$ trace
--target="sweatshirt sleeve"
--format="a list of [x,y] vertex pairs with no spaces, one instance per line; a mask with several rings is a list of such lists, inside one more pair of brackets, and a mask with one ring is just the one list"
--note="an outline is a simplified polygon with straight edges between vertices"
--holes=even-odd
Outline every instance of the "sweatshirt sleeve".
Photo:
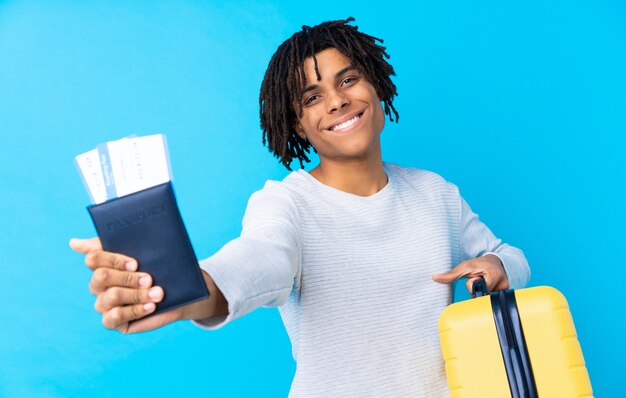
[[488,254],[493,254],[500,258],[509,281],[510,288],[516,289],[524,287],[528,283],[530,276],[530,270],[526,259],[523,252],[519,249],[504,243],[494,235],[486,225],[480,221],[478,215],[473,212],[465,200],[459,194],[460,204],[460,260],[464,261]]
[[228,303],[229,315],[194,321],[197,325],[209,329],[216,329],[262,306],[279,306],[286,302],[292,290],[299,287],[301,260],[300,222],[297,208],[288,191],[274,182],[268,182],[262,190],[254,193],[249,200],[243,221],[241,236],[228,243],[214,255],[200,262],[201,268],[209,274],[223,294]]

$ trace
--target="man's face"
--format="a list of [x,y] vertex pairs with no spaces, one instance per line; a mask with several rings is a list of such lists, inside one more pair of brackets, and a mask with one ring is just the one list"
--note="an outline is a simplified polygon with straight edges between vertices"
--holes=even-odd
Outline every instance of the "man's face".
[[381,103],[374,87],[366,79],[364,75],[352,67],[350,59],[334,48],[329,48],[316,54],[318,70],[322,80],[318,81],[314,68],[313,58],[307,58],[304,63],[307,82],[301,100],[302,112],[296,126],[296,131],[302,138],[306,137],[317,151],[321,162],[328,160],[338,161],[356,159],[363,159],[380,154],[380,146],[379,137],[385,122]]

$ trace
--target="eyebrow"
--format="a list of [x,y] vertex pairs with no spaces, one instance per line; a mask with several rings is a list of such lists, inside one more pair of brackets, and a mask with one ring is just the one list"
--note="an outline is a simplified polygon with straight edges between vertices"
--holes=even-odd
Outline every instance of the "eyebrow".
[[[337,79],[341,76],[347,72],[352,70],[356,70],[356,67],[352,65],[348,65],[340,70],[335,74],[335,79]],[[314,84],[306,87],[302,92],[302,96],[307,93],[307,92],[312,91],[318,88],[318,84]]]

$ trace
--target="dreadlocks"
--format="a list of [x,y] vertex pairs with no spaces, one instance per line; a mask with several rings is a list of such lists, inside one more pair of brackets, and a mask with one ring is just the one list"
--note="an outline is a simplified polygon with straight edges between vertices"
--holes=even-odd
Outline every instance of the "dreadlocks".
[[302,105],[299,99],[306,83],[304,64],[305,59],[311,57],[314,63],[317,79],[321,80],[317,65],[315,54],[329,48],[335,48],[352,61],[353,66],[359,70],[374,87],[383,104],[385,114],[393,121],[400,119],[392,101],[397,94],[396,86],[389,77],[396,74],[393,68],[385,59],[390,58],[384,47],[376,43],[382,40],[358,31],[358,26],[347,25],[355,19],[351,17],[344,20],[328,21],[313,27],[303,26],[301,30],[280,45],[270,61],[262,83],[259,100],[261,125],[263,132],[263,142],[287,169],[291,170],[290,165],[294,158],[298,159],[302,169],[305,162],[310,162],[309,156],[311,144],[294,132],[298,117],[302,112]]

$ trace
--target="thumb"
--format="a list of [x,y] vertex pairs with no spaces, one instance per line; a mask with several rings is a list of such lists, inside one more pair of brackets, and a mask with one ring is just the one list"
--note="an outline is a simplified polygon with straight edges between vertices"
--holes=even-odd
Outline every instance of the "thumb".
[[151,316],[131,322],[128,328],[127,333],[136,333],[148,331],[161,327],[181,319],[180,316],[180,306],[179,308],[159,314]]
[[102,248],[100,241],[98,237],[96,237],[89,239],[80,239],[74,238],[70,239],[69,244],[71,248],[75,251],[79,253],[85,254],[91,251],[103,249]]
[[441,274],[436,274],[432,275],[433,281],[440,283],[451,283],[460,278],[468,273],[464,264],[460,264],[451,270],[445,273]]

